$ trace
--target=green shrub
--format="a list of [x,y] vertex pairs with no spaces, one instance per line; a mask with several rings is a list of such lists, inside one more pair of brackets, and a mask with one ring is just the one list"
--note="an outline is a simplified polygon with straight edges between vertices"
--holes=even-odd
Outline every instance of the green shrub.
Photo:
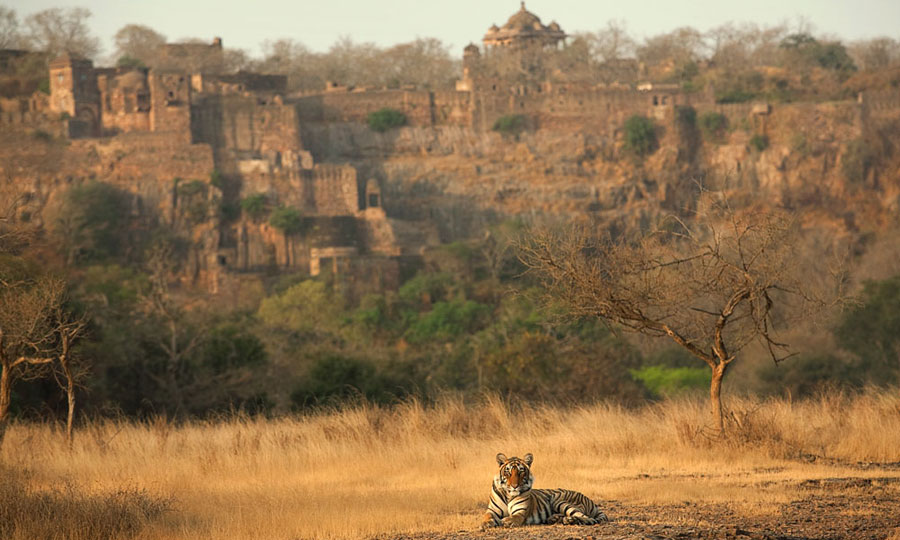
[[841,348],[854,354],[860,359],[861,365],[857,371],[866,373],[870,381],[879,384],[895,383],[900,377],[900,364],[897,351],[900,351],[900,275],[881,281],[866,281],[861,297],[862,303],[847,312],[835,330],[835,335]]
[[120,68],[133,69],[146,69],[146,64],[138,58],[133,57],[129,55],[124,55],[119,57],[115,65]]
[[633,377],[642,382],[647,389],[657,396],[671,396],[690,391],[708,388],[711,380],[710,370],[702,367],[668,367],[660,365],[656,365],[630,371]]
[[625,132],[625,149],[638,156],[645,156],[655,151],[658,145],[655,129],[653,121],[644,116],[638,115],[634,115],[627,119],[624,126]]
[[410,326],[405,336],[410,343],[421,343],[431,341],[448,341],[464,333],[471,333],[477,329],[490,311],[490,307],[470,300],[461,300],[457,299],[446,302],[437,302],[431,311],[422,314]]
[[258,220],[267,212],[267,198],[265,194],[258,193],[244,198],[240,202],[240,209],[253,220]]
[[73,187],[64,193],[61,204],[52,224],[52,228],[66,250],[69,263],[84,263],[102,261],[108,258],[120,256],[133,249],[132,240],[129,236],[129,220],[130,196],[115,186],[97,181],[90,181]]
[[756,134],[750,139],[749,143],[752,148],[759,152],[763,151],[769,147],[769,140],[767,135]]
[[210,184],[220,189],[222,189],[224,185],[224,178],[220,171],[216,170],[212,170],[214,171],[210,175]]
[[180,181],[180,179],[176,179],[176,191],[179,196],[190,197],[201,193],[206,190],[206,184],[200,180],[192,180],[185,182]]
[[380,370],[370,361],[338,355],[329,355],[316,360],[302,382],[291,394],[291,400],[295,409],[300,410],[311,406],[334,405],[357,402],[364,400],[384,403],[396,400],[410,393],[411,384],[399,377],[392,376],[384,370]]
[[677,105],[675,109],[676,120],[683,129],[691,129],[696,127],[697,119],[696,109],[690,106]]
[[712,140],[718,140],[723,137],[727,129],[728,121],[726,116],[718,112],[707,112],[700,116],[699,122],[700,128],[705,138]]
[[269,219],[269,224],[273,227],[280,230],[287,235],[295,234],[301,231],[303,222],[301,213],[297,208],[286,206],[281,206],[273,211]]
[[379,110],[371,113],[367,117],[368,126],[374,131],[379,132],[384,132],[391,129],[405,125],[407,121],[406,115],[402,112],[395,109],[387,108],[383,108]]
[[239,205],[227,202],[222,202],[219,207],[219,218],[225,222],[234,222],[240,217],[241,209]]
[[717,103],[725,104],[734,103],[743,103],[751,101],[756,97],[756,93],[743,89],[738,88],[736,89],[730,89],[717,94],[716,99]]
[[491,129],[505,135],[515,135],[524,131],[527,126],[527,120],[525,116],[517,114],[503,116],[497,119]]
[[50,82],[49,78],[42,78],[39,82],[37,87],[39,91],[49,96],[51,92],[50,86]]
[[864,182],[869,171],[876,161],[876,155],[871,145],[862,139],[856,139],[848,143],[841,158],[841,169],[844,176],[849,182],[860,184]]

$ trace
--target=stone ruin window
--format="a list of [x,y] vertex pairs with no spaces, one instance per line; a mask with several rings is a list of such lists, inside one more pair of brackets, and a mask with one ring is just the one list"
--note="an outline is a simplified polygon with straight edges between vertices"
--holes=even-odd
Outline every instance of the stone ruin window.
[[223,255],[218,255],[217,257],[217,261],[220,266],[226,266],[227,264],[227,257]]
[[666,105],[668,101],[668,96],[663,96],[661,102],[662,105]]
[[654,106],[658,106],[659,104],[659,97],[657,96],[653,96],[653,98],[652,102]]
[[376,193],[369,193],[368,196],[368,207],[372,208],[376,208],[380,206],[379,195]]

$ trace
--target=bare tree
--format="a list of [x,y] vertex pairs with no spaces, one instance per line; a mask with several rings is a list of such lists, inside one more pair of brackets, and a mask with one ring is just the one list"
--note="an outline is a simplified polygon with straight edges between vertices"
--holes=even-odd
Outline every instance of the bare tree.
[[99,40],[91,34],[86,21],[91,17],[91,12],[85,8],[73,8],[64,9],[60,8],[52,8],[28,16],[25,20],[25,36],[31,47],[37,50],[46,52],[52,57],[66,52],[83,56],[89,58],[96,56],[100,50]]
[[18,48],[22,45],[21,41],[22,37],[19,31],[19,24],[15,10],[0,6],[0,49]]
[[146,375],[162,389],[170,402],[174,404],[177,414],[185,414],[185,403],[184,386],[181,375],[191,355],[202,343],[205,334],[190,327],[186,319],[186,313],[171,291],[169,285],[169,281],[174,272],[175,260],[172,246],[168,243],[161,243],[153,248],[148,259],[148,268],[150,272],[150,289],[144,299],[144,308],[149,316],[158,320],[165,329],[165,333],[161,335],[158,344],[165,356],[165,364],[162,375],[151,368],[144,370]]
[[263,59],[253,68],[262,72],[287,74],[288,78],[288,86],[291,90],[312,91],[321,91],[325,86],[325,79],[320,69],[321,61],[320,56],[313,52],[302,43],[289,39],[281,39],[273,41],[267,41],[262,44]]
[[[80,335],[84,325],[71,323],[64,314],[65,282],[57,278],[45,276],[34,278],[21,268],[5,266],[0,284],[0,305],[4,306],[0,313],[0,444],[8,426],[13,387],[16,381],[35,379],[48,376],[52,371],[52,364],[62,357],[68,366],[72,344]],[[74,413],[74,400],[70,406]]]
[[702,57],[706,46],[701,33],[692,27],[682,27],[666,34],[662,34],[648,38],[636,50],[637,58],[648,65],[657,65],[668,61],[673,62],[675,66],[682,66],[688,63],[697,61]]
[[876,70],[888,68],[897,65],[900,61],[900,42],[894,39],[887,37],[881,37],[868,40],[854,42],[847,48],[854,61],[862,70]]
[[628,330],[655,337],[667,337],[707,364],[711,371],[710,405],[715,425],[721,433],[725,428],[721,389],[726,373],[742,350],[758,342],[776,363],[792,355],[775,334],[789,317],[812,313],[807,309],[817,305],[803,278],[815,269],[803,266],[793,250],[794,225],[786,215],[769,211],[737,211],[724,204],[713,206],[689,225],[676,219],[667,229],[633,240],[613,239],[585,226],[563,233],[541,230],[520,244],[521,261],[540,276],[551,295],[563,301],[574,316],[599,318]]
[[159,52],[159,48],[166,43],[166,37],[147,26],[134,24],[129,24],[117,31],[114,37],[115,50],[113,57],[118,64],[139,63],[146,67],[155,64]]
[[65,381],[60,381],[60,386],[63,386],[66,393],[67,401],[66,437],[70,450],[74,442],[73,434],[74,417],[76,402],[76,396],[75,391],[78,381],[86,375],[86,371],[75,361],[72,346],[83,335],[86,325],[84,318],[73,318],[69,312],[58,306],[55,315],[55,323],[59,337],[59,348],[58,367]]
[[605,27],[592,34],[590,39],[592,51],[600,61],[606,62],[610,62],[626,58],[630,58],[634,56],[636,48],[636,42],[632,36],[628,32],[626,25],[623,21],[609,20]]

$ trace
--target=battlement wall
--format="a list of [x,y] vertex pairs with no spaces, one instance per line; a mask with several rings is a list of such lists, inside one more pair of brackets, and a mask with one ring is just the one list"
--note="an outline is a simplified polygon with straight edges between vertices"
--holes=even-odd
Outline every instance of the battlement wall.
[[561,88],[551,92],[528,92],[514,93],[507,91],[480,91],[473,94],[474,107],[473,118],[473,127],[480,130],[489,130],[499,118],[508,115],[522,115],[530,119],[536,128],[558,130],[610,132],[620,127],[629,116],[639,114],[663,120],[670,117],[676,106],[689,104],[689,98],[677,91],[665,90],[637,91],[622,89],[582,89],[572,90]]
[[356,92],[335,92],[303,97],[296,99],[299,121],[326,122],[366,122],[369,114],[384,108],[396,109],[406,114],[408,124],[415,126],[429,126],[434,124],[433,103],[432,93],[427,91],[382,90]]

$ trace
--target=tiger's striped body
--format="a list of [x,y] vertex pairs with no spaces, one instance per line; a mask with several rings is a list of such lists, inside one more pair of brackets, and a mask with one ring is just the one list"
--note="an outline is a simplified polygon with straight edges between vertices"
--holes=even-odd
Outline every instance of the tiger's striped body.
[[497,454],[497,460],[501,470],[494,479],[490,501],[482,523],[482,528],[498,526],[512,527],[524,525],[561,523],[589,525],[608,521],[607,517],[592,500],[579,492],[565,489],[532,489],[534,478],[530,471],[530,465],[533,460],[532,454],[526,454],[523,460],[515,457],[507,459],[503,454]]

